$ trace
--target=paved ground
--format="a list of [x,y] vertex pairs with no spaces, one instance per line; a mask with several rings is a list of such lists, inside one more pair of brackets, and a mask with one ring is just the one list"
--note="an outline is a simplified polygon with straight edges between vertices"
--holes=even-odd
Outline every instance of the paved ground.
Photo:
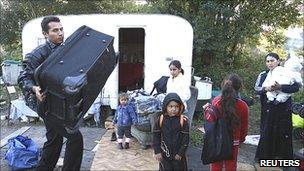
[[110,141],[112,131],[107,131],[100,141],[99,146],[93,161],[92,164],[91,170],[157,170],[158,166],[158,162],[152,158],[153,154],[152,149],[148,149],[144,150],[141,149],[139,143],[134,139],[131,140],[130,145],[130,149],[126,149],[120,150],[116,148],[117,143]]
[[[90,170],[97,148],[97,143],[94,141],[99,141],[106,130],[101,128],[83,127],[81,129],[84,139],[84,146],[83,159],[82,163],[81,170]],[[14,125],[13,125],[6,127],[2,127],[1,125],[1,141],[7,137],[23,129],[29,127],[25,132],[21,133],[21,134],[29,137],[33,139],[33,141],[37,143],[38,146],[42,148],[43,144],[44,143],[46,139],[45,134],[45,127],[42,125],[30,124],[22,123],[24,124],[19,123],[18,126]],[[1,170],[11,170],[11,169],[4,157],[8,147],[6,144],[5,146],[1,147],[0,153],[1,161],[0,159]],[[61,153],[60,158],[57,164],[58,168],[62,165],[65,149],[65,144]]]
[[[126,150],[120,150],[116,148],[117,142],[111,142],[110,139],[112,131],[107,131],[101,139],[99,143],[98,148],[91,166],[91,170],[158,170],[158,163],[153,157],[153,151],[151,148],[144,150],[141,149],[140,145],[136,139],[132,139],[130,145],[130,149]],[[209,170],[209,165],[203,165],[200,158],[201,154],[201,149],[196,147],[190,147],[187,152],[187,155],[189,171]],[[248,165],[248,160],[253,159],[253,156],[240,156],[238,164],[238,170],[255,170],[253,163]],[[244,145],[242,150],[240,150],[240,154],[246,153],[247,155],[247,150],[253,150],[255,148],[249,149],[252,148],[248,145]]]
[[[107,131],[106,129],[94,127],[82,127],[81,129],[84,139],[84,150],[81,170],[158,170],[158,163],[153,157],[153,151],[151,148],[143,150],[137,140],[132,137],[129,150],[118,150],[116,147],[116,142],[111,142],[110,138],[112,130]],[[42,147],[45,140],[45,128],[42,124],[24,123],[20,123],[6,126],[5,122],[1,121],[1,144],[6,138],[11,136],[15,133],[22,134],[31,138],[37,143],[39,147]],[[242,145],[239,151],[238,162],[238,170],[265,170],[265,168],[260,168],[256,165],[254,165],[254,160],[253,160],[256,147],[251,145],[243,144]],[[208,165],[203,165],[200,159],[201,153],[201,148],[193,147],[189,147],[188,151],[187,151],[188,167],[190,171],[210,170]],[[7,145],[3,145],[0,150],[1,154],[0,153],[1,161],[0,159],[1,170],[11,170],[4,158],[7,149]],[[57,164],[59,166],[54,170],[60,170],[60,166],[62,165],[65,148],[65,144],[64,146],[60,158]],[[271,170],[283,170],[278,168],[268,168]]]
[[[126,150],[118,150],[116,147],[116,142],[111,142],[110,137],[113,130],[107,131],[101,128],[84,127],[80,128],[84,138],[84,152],[81,170],[158,170],[158,163],[153,157],[153,152],[151,148],[145,150],[141,149],[140,145],[136,139],[131,138],[130,149]],[[19,131],[20,134],[30,137],[37,143],[39,147],[42,147],[45,140],[45,129],[43,125],[39,124],[35,124],[19,123],[18,126],[14,125],[3,127],[1,125],[1,140],[2,140],[10,136]],[[189,170],[209,170],[208,166],[202,164],[200,159],[201,149],[194,147],[189,147],[187,154]],[[245,164],[242,162],[248,162],[248,156],[239,156],[239,167],[243,170],[254,170],[252,165]],[[7,144],[1,148],[1,170],[11,170],[4,158],[7,148]],[[64,146],[59,160],[57,164],[59,169],[62,164],[65,146]],[[241,149],[240,154],[243,153]]]

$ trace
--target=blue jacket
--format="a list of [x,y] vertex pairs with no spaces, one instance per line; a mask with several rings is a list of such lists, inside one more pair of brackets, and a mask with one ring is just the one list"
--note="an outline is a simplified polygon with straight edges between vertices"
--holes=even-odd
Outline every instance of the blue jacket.
[[130,126],[137,123],[137,115],[133,107],[129,104],[125,105],[126,106],[119,105],[117,108],[113,121],[113,123],[118,125],[119,126]]

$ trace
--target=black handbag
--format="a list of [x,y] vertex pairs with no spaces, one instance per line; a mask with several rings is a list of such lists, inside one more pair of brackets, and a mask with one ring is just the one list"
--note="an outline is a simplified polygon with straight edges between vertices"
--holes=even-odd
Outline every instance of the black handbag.
[[210,108],[207,109],[209,113],[214,115],[216,119],[216,121],[212,122],[206,122],[204,125],[205,132],[203,140],[203,147],[201,157],[203,164],[208,164],[216,162],[225,160],[229,160],[233,158],[232,152],[233,144],[232,138],[228,130],[226,121],[224,117],[220,115],[219,111],[215,106],[211,105]]
[[150,93],[151,96],[153,92],[156,88],[157,94],[166,93],[167,89],[167,84],[169,77],[167,76],[162,76],[161,78],[154,82],[154,86],[151,92]]

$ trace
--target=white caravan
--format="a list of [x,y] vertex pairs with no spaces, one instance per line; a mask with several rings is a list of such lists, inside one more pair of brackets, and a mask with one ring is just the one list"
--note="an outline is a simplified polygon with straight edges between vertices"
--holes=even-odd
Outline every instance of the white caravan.
[[[119,63],[107,81],[101,93],[102,106],[109,106],[113,109],[116,109],[118,101],[118,93],[124,91],[142,88],[148,92],[152,90],[154,82],[162,76],[170,74],[168,66],[171,60],[176,59],[180,61],[185,72],[185,76],[187,80],[187,84],[191,85],[192,59],[193,37],[193,29],[189,22],[180,17],[169,15],[154,14],[150,15],[142,14],[91,14],[87,15],[74,15],[58,16],[61,20],[64,30],[66,38],[82,25],[86,25],[96,30],[115,37],[114,44],[115,51],[120,53],[120,59]],[[42,18],[38,18],[30,21],[23,27],[22,36],[23,56],[31,51],[40,44],[44,43],[45,40],[41,32],[41,22]]]

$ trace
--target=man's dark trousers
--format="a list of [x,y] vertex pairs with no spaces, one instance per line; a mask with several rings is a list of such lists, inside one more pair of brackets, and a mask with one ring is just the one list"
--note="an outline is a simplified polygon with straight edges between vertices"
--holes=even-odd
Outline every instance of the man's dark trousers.
[[46,136],[47,140],[44,144],[41,158],[38,165],[36,169],[37,171],[44,170],[54,170],[60,155],[61,150],[63,145],[63,137],[67,138],[64,160],[62,169],[63,171],[67,170],[71,170],[75,171],[80,170],[82,160],[83,150],[83,138],[81,133],[78,129],[77,133],[69,134],[63,126],[56,123],[50,119],[50,116],[46,115],[42,117],[44,121],[46,129]]

